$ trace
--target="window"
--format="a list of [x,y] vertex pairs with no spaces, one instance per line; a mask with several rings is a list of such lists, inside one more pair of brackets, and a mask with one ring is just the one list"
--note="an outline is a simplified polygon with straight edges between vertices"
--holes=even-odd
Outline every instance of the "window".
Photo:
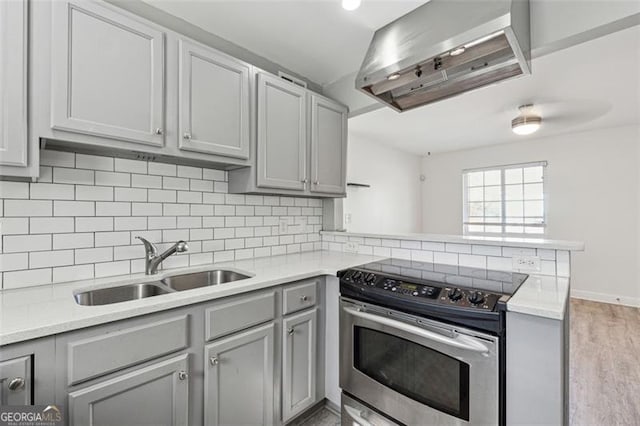
[[545,233],[545,207],[544,174],[547,162],[534,163],[504,166],[481,169],[467,170],[463,172],[464,210],[464,233],[474,235],[519,236],[533,236]]

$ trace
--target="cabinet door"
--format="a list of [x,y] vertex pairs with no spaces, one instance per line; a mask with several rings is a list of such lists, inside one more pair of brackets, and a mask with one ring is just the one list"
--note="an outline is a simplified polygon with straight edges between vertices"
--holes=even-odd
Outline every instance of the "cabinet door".
[[27,92],[27,0],[22,1],[0,1],[0,165],[23,167],[27,167],[27,108],[26,104]]
[[317,308],[303,313],[285,318],[283,322],[283,423],[312,406],[316,401],[316,355],[317,343],[316,338]]
[[188,354],[180,356],[156,363],[82,389],[69,393],[69,413],[72,426],[87,425],[188,425]]
[[347,109],[343,106],[312,94],[311,102],[311,191],[329,193],[344,194],[346,190],[346,164],[347,142]]
[[257,143],[258,147],[257,178],[257,186],[305,191],[307,179],[306,165],[306,90],[274,76],[259,73],[257,82],[258,88],[258,99],[257,110],[258,118]]
[[0,361],[0,405],[31,405],[32,385],[32,368],[31,355],[5,361]]
[[59,1],[53,3],[52,66],[52,129],[67,131],[163,147],[164,141],[164,34],[151,25],[98,2],[82,1]]
[[185,150],[228,156],[247,159],[249,155],[250,127],[250,66],[214,50],[185,40],[179,40],[180,65],[179,108],[179,148]]
[[274,378],[274,324],[267,325],[252,329],[217,341],[205,347],[205,388],[204,392],[206,425],[264,425],[273,424]]

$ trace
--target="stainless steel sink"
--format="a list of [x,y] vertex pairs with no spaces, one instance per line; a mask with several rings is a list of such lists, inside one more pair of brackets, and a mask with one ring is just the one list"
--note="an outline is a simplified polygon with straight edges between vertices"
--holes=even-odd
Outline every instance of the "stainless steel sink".
[[146,298],[173,292],[160,283],[152,282],[147,283],[132,284],[115,287],[92,290],[73,295],[76,301],[80,305],[91,306],[104,305]]
[[162,279],[161,282],[173,290],[180,291],[188,290],[202,287],[222,284],[250,278],[250,276],[230,270],[213,270],[201,272],[177,275]]

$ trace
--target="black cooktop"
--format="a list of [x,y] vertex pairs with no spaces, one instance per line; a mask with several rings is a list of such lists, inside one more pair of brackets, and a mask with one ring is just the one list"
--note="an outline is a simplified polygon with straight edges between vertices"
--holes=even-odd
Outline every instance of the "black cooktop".
[[529,276],[525,274],[449,265],[437,264],[390,258],[339,271],[341,297],[377,304],[404,312],[411,313],[498,333],[504,330],[504,314],[507,300]]
[[515,293],[522,283],[528,278],[527,274],[450,265],[420,262],[393,258],[389,258],[355,267],[354,269],[364,270],[384,275],[393,275],[411,280],[418,280],[439,286],[460,287],[491,293],[510,296]]

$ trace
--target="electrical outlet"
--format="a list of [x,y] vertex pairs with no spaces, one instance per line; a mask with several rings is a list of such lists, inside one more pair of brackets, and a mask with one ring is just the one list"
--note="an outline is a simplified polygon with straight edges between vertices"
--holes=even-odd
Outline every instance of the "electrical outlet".
[[512,259],[512,265],[514,270],[536,272],[541,270],[541,264],[540,257],[534,256],[514,256]]
[[345,218],[344,223],[346,224],[350,224],[352,220],[352,216],[351,213],[345,213]]
[[278,230],[280,235],[289,233],[288,232],[288,222],[286,218],[280,218],[279,222],[279,226]]
[[354,253],[358,253],[359,245],[359,243],[358,242],[350,241],[348,243],[347,241],[344,247],[344,251],[347,252]]

